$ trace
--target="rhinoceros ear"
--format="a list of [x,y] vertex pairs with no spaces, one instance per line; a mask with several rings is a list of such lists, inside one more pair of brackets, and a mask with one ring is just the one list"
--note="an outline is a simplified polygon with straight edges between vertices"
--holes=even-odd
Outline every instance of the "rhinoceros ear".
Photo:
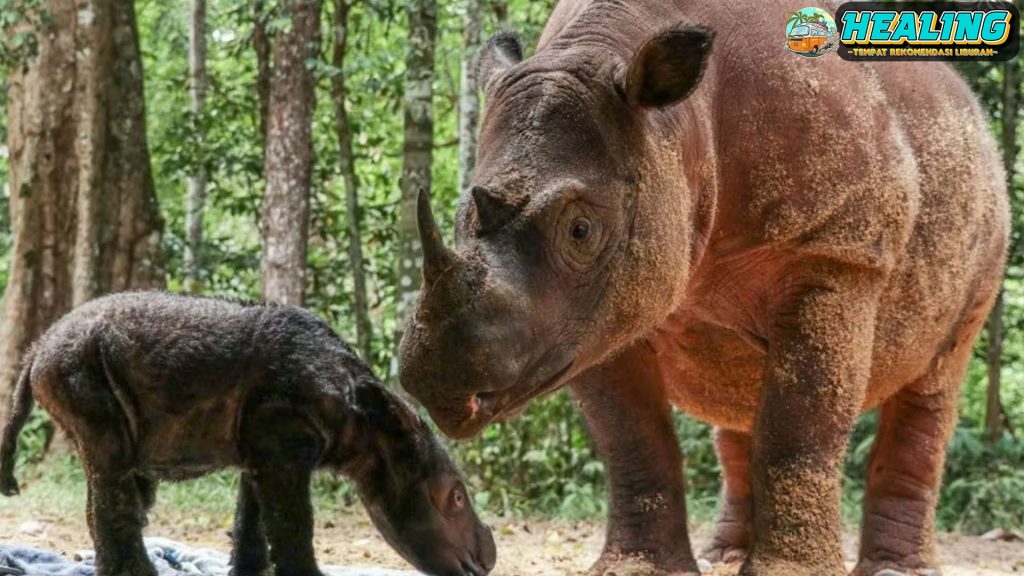
[[645,43],[630,62],[624,87],[627,100],[632,105],[642,107],[663,107],[677,103],[691,94],[701,79],[712,45],[713,33],[706,28],[689,26],[664,31]]
[[510,30],[504,30],[493,35],[480,51],[477,72],[477,77],[481,87],[486,93],[489,82],[505,71],[522,61],[523,57],[523,47],[518,34]]

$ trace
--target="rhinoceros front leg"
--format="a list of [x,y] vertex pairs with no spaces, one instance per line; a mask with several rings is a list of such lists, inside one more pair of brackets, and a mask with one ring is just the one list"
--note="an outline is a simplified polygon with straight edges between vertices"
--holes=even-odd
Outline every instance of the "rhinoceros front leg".
[[761,405],[755,424],[752,452],[754,508],[753,548],[740,572],[741,576],[841,576],[845,574],[841,544],[840,497],[840,467],[850,431],[861,408],[869,375],[878,292],[873,282],[838,277],[838,273],[820,283],[797,291],[789,291],[789,301],[779,303],[772,313]]
[[687,533],[683,465],[661,376],[654,357],[642,344],[614,360],[585,374],[572,388],[586,419],[598,451],[606,464],[611,500],[606,542],[601,557],[591,570],[591,575],[642,576],[698,574]]
[[723,486],[719,514],[716,521],[712,540],[699,556],[713,563],[723,562],[727,563],[740,562],[745,559],[749,548],[753,516],[753,502],[751,478],[751,435],[746,433],[719,428],[715,432],[716,451],[723,471]]

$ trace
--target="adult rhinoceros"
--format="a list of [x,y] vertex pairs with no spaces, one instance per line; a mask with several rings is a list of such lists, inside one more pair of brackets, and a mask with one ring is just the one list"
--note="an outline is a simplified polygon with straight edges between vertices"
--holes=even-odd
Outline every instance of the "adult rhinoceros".
[[851,63],[831,55],[809,60],[784,50],[786,17],[802,7],[797,1],[561,0],[531,58],[523,60],[515,37],[500,33],[480,55],[486,99],[477,174],[458,207],[455,251],[444,248],[425,197],[420,205],[425,285],[401,348],[401,380],[448,435],[473,437],[488,423],[515,414],[534,398],[568,384],[576,394],[607,467],[612,501],[606,547],[594,571],[604,575],[641,561],[640,574],[697,573],[687,536],[681,457],[670,419],[671,405],[714,424],[725,480],[723,508],[707,558],[743,561],[744,576],[830,576],[842,574],[839,467],[853,422],[865,409],[881,408],[880,426],[869,466],[857,576],[937,574],[932,526],[946,443],[956,420],[956,397],[976,338],[998,290],[1007,239],[1008,209],[1003,173],[975,98],[950,66],[937,63]]

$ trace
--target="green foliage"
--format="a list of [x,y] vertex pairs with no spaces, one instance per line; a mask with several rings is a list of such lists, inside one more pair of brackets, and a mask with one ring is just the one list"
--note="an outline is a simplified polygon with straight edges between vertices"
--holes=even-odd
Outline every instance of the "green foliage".
[[977,428],[963,427],[957,429],[951,442],[946,465],[945,479],[938,516],[939,527],[946,529],[978,534],[995,527],[1024,527],[1024,443],[1006,436],[994,445],[987,444]]
[[[180,482],[164,482],[159,485],[157,501],[151,516],[173,518],[202,529],[230,527],[238,491],[239,475],[236,471],[220,471],[195,480]],[[32,515],[45,516],[58,511],[63,515],[84,516],[86,508],[86,484],[85,475],[78,459],[71,455],[58,455],[36,463],[20,467],[19,475],[26,487],[19,499],[0,499],[0,512],[6,506],[16,506],[21,510],[28,510]],[[346,511],[357,503],[357,496],[347,482],[328,472],[315,474],[313,481],[313,498],[318,517],[326,517]],[[84,526],[85,518],[77,521]]]
[[44,9],[45,0],[0,0],[0,71],[10,70],[16,67],[24,65],[38,53],[38,45],[37,32],[45,25],[49,23],[49,17]]
[[596,457],[587,435],[583,420],[566,391],[537,402],[514,422],[489,426],[481,437],[455,447],[471,485],[478,487],[475,497],[480,506],[502,513],[552,513],[572,517],[594,516],[605,511],[603,464]]
[[19,447],[17,466],[22,467],[28,464],[41,461],[52,441],[54,430],[46,414],[40,410],[35,410],[26,424],[19,438]]
[[688,505],[688,513],[691,519],[697,521],[708,521],[712,518],[717,507],[721,486],[721,468],[714,450],[711,426],[680,413],[674,415],[676,432],[685,461],[685,475]]

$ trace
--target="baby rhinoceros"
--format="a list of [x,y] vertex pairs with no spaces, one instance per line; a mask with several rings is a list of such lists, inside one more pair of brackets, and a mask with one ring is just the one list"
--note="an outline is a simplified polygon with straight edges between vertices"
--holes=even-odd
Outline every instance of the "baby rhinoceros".
[[47,331],[26,356],[0,449],[0,492],[9,496],[19,492],[13,471],[18,433],[27,419],[34,398],[74,440],[88,477],[90,530],[95,543],[98,575],[154,576],[141,536],[159,479],[190,479],[227,466],[242,469],[233,536],[233,576],[256,576],[273,564],[277,576],[318,576],[314,553],[310,480],[315,468],[332,468],[352,478],[375,525],[397,551],[421,571],[437,576],[484,576],[495,564],[495,545],[490,531],[476,516],[456,466],[432,432],[408,405],[386,390],[346,344],[322,320],[296,307],[252,305],[158,293],[125,293],[97,299],[76,308]]

